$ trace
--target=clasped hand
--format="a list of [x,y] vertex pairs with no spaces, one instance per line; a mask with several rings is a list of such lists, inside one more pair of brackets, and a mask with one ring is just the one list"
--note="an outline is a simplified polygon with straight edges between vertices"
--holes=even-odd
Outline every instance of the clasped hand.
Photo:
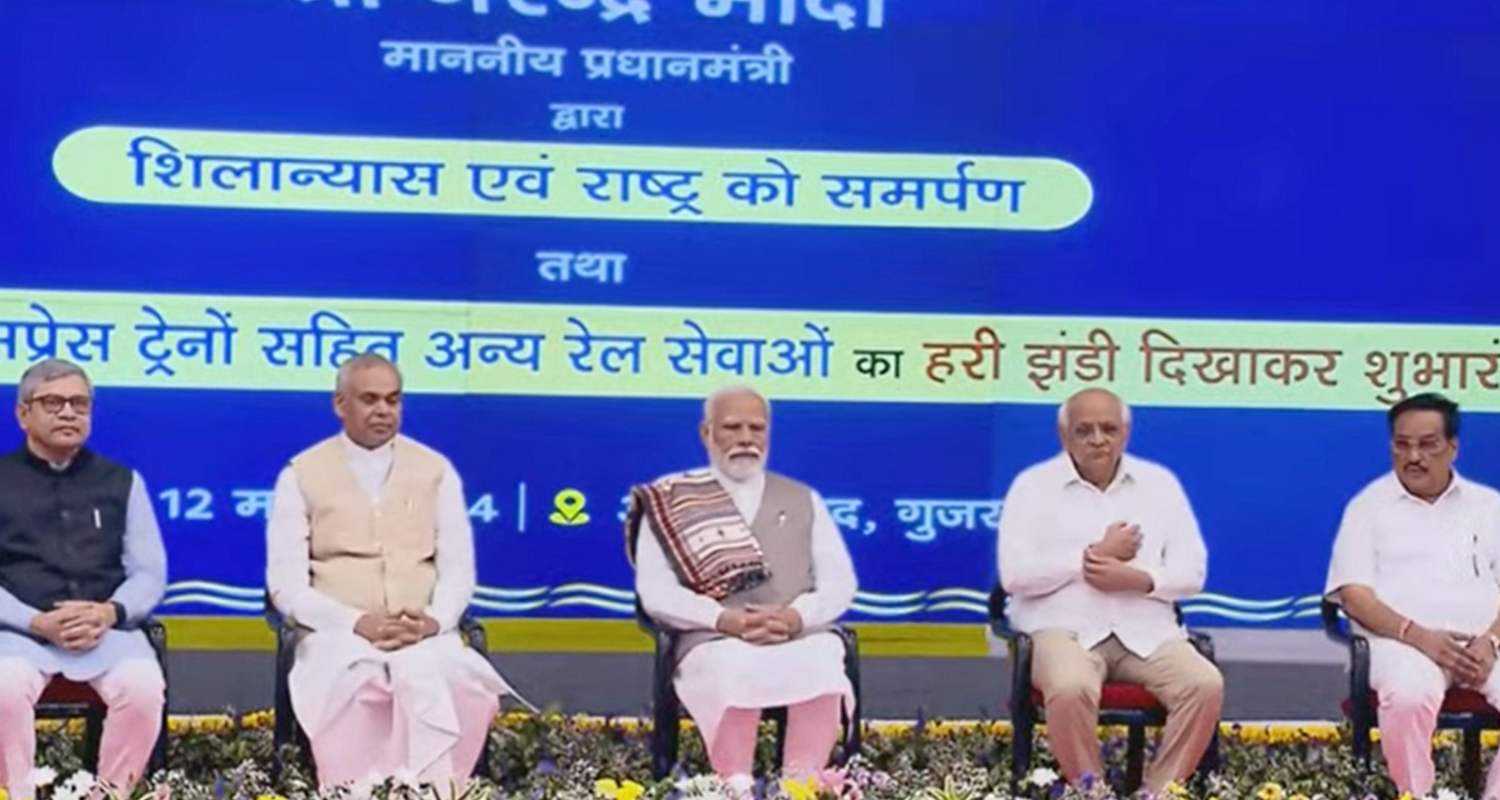
[[741,608],[727,608],[720,614],[716,626],[719,631],[729,636],[736,637],[753,644],[762,645],[782,643],[794,638],[801,632],[803,625],[799,612],[791,608],[749,605]]
[[1148,574],[1125,563],[1135,557],[1141,545],[1142,539],[1139,526],[1117,521],[1107,527],[1103,538],[1085,549],[1082,568],[1085,581],[1096,589],[1106,592],[1135,591],[1144,593],[1152,591],[1153,581]]
[[30,627],[33,633],[64,649],[74,651],[87,651],[96,647],[106,632],[118,622],[116,610],[112,603],[77,600],[58,601],[52,610],[38,614],[31,620]]
[[366,613],[359,618],[354,627],[355,633],[371,642],[378,650],[391,651],[412,645],[437,633],[440,627],[435,619],[420,610],[404,610],[398,614],[388,614]]
[[1487,636],[1470,637],[1452,632],[1420,628],[1415,628],[1408,637],[1408,642],[1431,659],[1450,676],[1456,685],[1477,690],[1486,682],[1497,660],[1495,650]]

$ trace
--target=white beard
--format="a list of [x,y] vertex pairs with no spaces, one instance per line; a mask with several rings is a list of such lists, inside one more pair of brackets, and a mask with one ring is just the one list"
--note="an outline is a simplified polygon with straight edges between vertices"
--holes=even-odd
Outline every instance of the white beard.
[[744,483],[752,480],[764,472],[765,466],[765,459],[764,455],[756,459],[742,457],[728,458],[716,455],[712,459],[715,467],[729,479],[738,483]]

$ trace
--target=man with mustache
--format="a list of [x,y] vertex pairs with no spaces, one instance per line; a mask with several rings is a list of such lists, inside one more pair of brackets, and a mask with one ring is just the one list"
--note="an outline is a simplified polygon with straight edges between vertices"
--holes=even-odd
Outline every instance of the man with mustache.
[[435,785],[444,795],[471,775],[506,685],[485,658],[464,645],[456,628],[476,585],[473,539],[460,479],[446,457],[399,433],[404,400],[402,378],[395,365],[378,354],[364,353],[340,365],[332,406],[344,430],[294,456],[277,480],[267,532],[267,586],[271,604],[303,630],[289,679],[292,705],[311,745],[321,786],[354,785],[358,794],[374,782],[393,776]]
[[0,459],[0,780],[13,799],[31,800],[35,750],[34,705],[54,674],[91,685],[107,705],[97,770],[100,779],[126,795],[143,773],[159,733],[165,681],[149,643],[138,626],[163,598],[167,557],[145,484],[140,474],[87,448],[95,408],[92,384],[82,368],[62,359],[47,359],[25,370],[18,385],[16,416],[26,440],[21,448]]
[[659,623],[680,631],[675,689],[700,730],[713,769],[737,790],[748,797],[758,722],[764,707],[788,706],[783,771],[792,778],[802,777],[824,768],[840,732],[840,710],[853,707],[853,691],[843,669],[843,642],[827,629],[851,606],[857,586],[849,552],[821,497],[810,487],[765,469],[770,428],[770,404],[762,395],[746,387],[729,387],[707,397],[699,430],[710,463],[709,468],[674,474],[633,489],[627,533],[636,568],[636,591],[646,612]]
[[[1494,671],[1500,636],[1500,492],[1460,476],[1453,467],[1459,448],[1459,406],[1435,392],[1413,395],[1389,408],[1392,470],[1367,485],[1347,504],[1333,548],[1326,591],[1370,637],[1370,686],[1379,695],[1378,722],[1385,759],[1397,789],[1415,796],[1427,796],[1435,782],[1431,740],[1446,689],[1458,685],[1480,691],[1492,706],[1500,706],[1500,677]],[[1483,797],[1500,798],[1500,763],[1491,766]]]
[[1218,669],[1193,648],[1176,619],[1172,603],[1201,591],[1206,577],[1207,553],[1191,506],[1175,475],[1160,465],[1125,453],[1131,430],[1130,408],[1110,391],[1090,388],[1075,394],[1059,408],[1057,424],[1063,452],[1018,474],[1007,493],[998,531],[999,576],[1011,599],[1009,613],[1013,626],[1033,637],[1032,684],[1043,694],[1048,739],[1066,779],[1075,786],[1104,775],[1096,729],[1103,681],[1111,679],[1143,684],[1168,710],[1160,744],[1144,776],[1145,788],[1154,794],[1192,774],[1218,725],[1224,685]]

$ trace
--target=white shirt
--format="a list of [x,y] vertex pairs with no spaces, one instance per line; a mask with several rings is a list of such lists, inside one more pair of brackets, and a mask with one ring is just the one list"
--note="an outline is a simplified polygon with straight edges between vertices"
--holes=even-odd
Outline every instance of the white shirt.
[[[267,587],[275,608],[312,630],[351,630],[363,612],[311,587],[307,504],[292,467],[283,468],[276,483],[267,531]],[[454,629],[467,606],[476,583],[472,529],[464,502],[461,480],[450,464],[445,463],[436,501],[437,525],[435,548],[436,581],[431,602],[425,611],[437,621],[442,631]],[[392,467],[397,438],[374,450],[363,448],[344,435],[340,437],[347,463],[361,489],[376,503]]]
[[[1207,553],[1191,507],[1177,479],[1168,469],[1143,459],[1124,454],[1114,480],[1102,491],[1080,477],[1070,457],[1065,452],[1020,472],[1006,494],[999,526],[999,573],[1004,590],[1012,597],[1009,613],[1012,624],[1023,633],[1055,628],[1075,633],[1080,644],[1088,649],[1114,634],[1135,655],[1146,657],[1167,641],[1185,637],[1171,603],[1200,592],[1206,579]],[[1118,521],[1139,525],[1143,543],[1129,565],[1150,575],[1154,583],[1151,593],[1099,591],[1084,580],[1082,568],[1085,548],[1103,538],[1107,526]]]
[[[661,549],[650,520],[646,517],[636,545],[636,590],[644,608],[651,617],[679,630],[713,629],[724,608],[716,599],[695,592],[681,584]],[[798,612],[806,629],[827,624],[838,619],[852,604],[857,588],[853,565],[845,544],[820,495],[815,490],[812,494],[813,516],[811,542],[815,587],[794,600],[788,605]],[[715,468],[710,471],[729,494],[737,510],[747,522],[755,519],[763,497],[765,481],[763,472],[744,482],[733,481]]]
[[1347,504],[1334,545],[1325,592],[1329,595],[1346,585],[1368,585],[1385,605],[1425,627],[1477,635],[1495,621],[1500,605],[1500,493],[1489,487],[1464,479],[1455,472],[1448,488],[1431,504],[1409,493],[1392,471],[1371,482]]

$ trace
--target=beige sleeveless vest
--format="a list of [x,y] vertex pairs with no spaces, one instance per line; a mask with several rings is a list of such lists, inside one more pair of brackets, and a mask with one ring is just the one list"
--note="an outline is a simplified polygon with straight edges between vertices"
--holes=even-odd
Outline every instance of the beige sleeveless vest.
[[405,436],[396,437],[392,469],[376,503],[361,489],[346,462],[342,437],[334,436],[292,457],[291,465],[307,504],[310,529],[309,551],[312,587],[354,608],[376,613],[423,609],[429,604],[435,583],[436,498],[447,461],[436,452]]
[[[813,511],[811,488],[779,474],[768,471],[761,503],[754,520],[750,521],[750,528],[761,547],[771,578],[757,586],[731,594],[722,601],[723,606],[736,608],[750,605],[785,605],[815,587],[812,553],[812,533]],[[679,662],[694,646],[725,637],[716,631],[691,631],[680,635],[675,656]],[[803,630],[802,636],[822,628]]]

